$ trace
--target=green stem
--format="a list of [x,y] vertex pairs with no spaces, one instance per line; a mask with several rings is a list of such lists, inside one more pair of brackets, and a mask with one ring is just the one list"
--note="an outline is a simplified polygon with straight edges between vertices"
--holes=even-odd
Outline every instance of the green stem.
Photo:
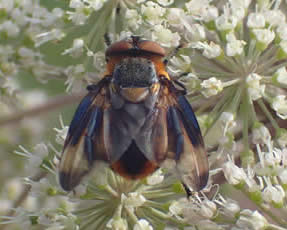
[[231,103],[231,112],[235,114],[236,114],[236,113],[238,109],[238,107],[240,103],[243,89],[243,87],[239,87],[236,91],[236,92],[233,99]]
[[125,210],[130,218],[133,224],[136,224],[138,222],[138,218],[137,217],[134,213],[130,208],[125,207],[124,206]]
[[243,140],[244,148],[245,152],[249,151],[249,141],[248,137],[249,119],[249,96],[247,92],[246,92],[243,98],[242,108],[243,124]]
[[106,184],[104,188],[106,188],[104,189],[112,195],[112,196],[117,197],[118,197],[118,193],[108,184]]
[[273,224],[269,224],[267,228],[269,230],[269,229],[272,230],[285,230],[287,229]]
[[271,125],[275,128],[276,132],[280,129],[280,128],[277,123],[275,119],[274,119],[272,115],[265,105],[262,99],[261,99],[257,101],[259,102],[258,103],[260,107],[264,113],[271,123]]

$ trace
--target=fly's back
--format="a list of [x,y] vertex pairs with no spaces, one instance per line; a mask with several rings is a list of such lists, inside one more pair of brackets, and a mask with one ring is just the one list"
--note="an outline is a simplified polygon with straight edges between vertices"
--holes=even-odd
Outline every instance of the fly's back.
[[106,51],[107,67],[105,75],[99,83],[88,87],[89,92],[80,104],[71,123],[65,143],[59,167],[59,181],[63,188],[68,191],[78,185],[84,176],[91,171],[98,160],[107,162],[112,169],[120,175],[129,179],[139,179],[148,176],[161,166],[166,159],[174,161],[176,170],[189,196],[189,189],[199,191],[207,184],[209,170],[207,156],[199,126],[190,104],[185,97],[185,90],[178,89],[175,85],[180,83],[171,79],[166,71],[165,63],[161,60],[165,57],[165,50],[155,42],[143,40],[136,36],[132,37],[112,44]]
[[131,88],[150,87],[150,86],[158,81],[157,75],[154,64],[149,59],[136,57],[127,57],[117,64],[116,65],[114,71],[112,75],[113,83],[123,88]]

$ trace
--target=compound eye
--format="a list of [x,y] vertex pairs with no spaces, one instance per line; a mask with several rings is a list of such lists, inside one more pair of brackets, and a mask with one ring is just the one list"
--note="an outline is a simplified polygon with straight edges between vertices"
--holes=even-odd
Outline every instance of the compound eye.
[[133,46],[130,42],[126,40],[122,40],[122,41],[117,42],[113,44],[107,49],[105,54],[107,58],[108,57],[111,56],[117,53],[123,53],[128,50],[133,48]]
[[165,56],[166,54],[164,48],[163,48],[157,43],[152,41],[144,40],[140,42],[139,42],[138,46],[141,50],[145,51],[161,56]]

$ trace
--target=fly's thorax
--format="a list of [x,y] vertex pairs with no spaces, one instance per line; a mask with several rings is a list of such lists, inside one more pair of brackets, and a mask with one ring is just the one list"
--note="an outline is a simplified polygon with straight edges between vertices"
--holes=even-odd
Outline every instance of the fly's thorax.
[[119,102],[120,98],[114,98],[117,97],[122,97],[122,99],[135,103],[137,103],[145,100],[153,93],[152,90],[155,86],[160,84],[157,76],[156,69],[152,61],[148,59],[144,58],[136,57],[129,57],[124,59],[115,66],[112,76],[111,93],[113,99]]
[[155,67],[152,61],[148,59],[139,57],[127,57],[117,64],[116,65],[115,67],[112,75],[113,79],[113,83],[121,87],[122,88],[132,88],[149,87],[153,84],[159,81],[158,80],[158,79]]

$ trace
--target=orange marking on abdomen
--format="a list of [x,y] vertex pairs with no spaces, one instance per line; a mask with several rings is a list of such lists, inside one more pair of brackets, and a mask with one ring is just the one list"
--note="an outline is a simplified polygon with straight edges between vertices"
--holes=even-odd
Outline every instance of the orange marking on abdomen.
[[133,180],[140,179],[144,178],[151,174],[157,169],[158,169],[158,165],[150,161],[146,161],[140,172],[136,174],[129,172],[127,168],[126,169],[124,165],[120,160],[116,162],[111,164],[111,168],[117,173],[123,177]]

